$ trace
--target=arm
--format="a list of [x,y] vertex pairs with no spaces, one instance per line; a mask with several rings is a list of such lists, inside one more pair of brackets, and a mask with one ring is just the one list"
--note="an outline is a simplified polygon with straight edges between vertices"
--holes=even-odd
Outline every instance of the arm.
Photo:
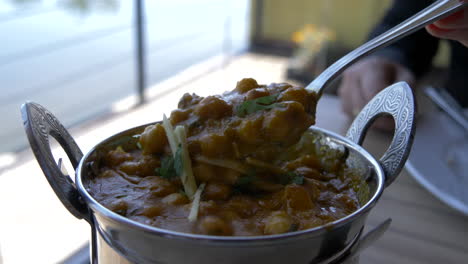
[[[430,68],[432,60],[437,50],[439,41],[428,33],[426,30],[422,29],[404,38],[384,49],[375,53],[375,55],[384,57],[390,60],[398,63],[404,66],[413,72],[418,77]],[[371,38],[376,36],[388,30],[421,10],[431,4],[432,1],[428,0],[394,0],[392,5],[379,25],[377,25],[370,35]]]
[[[343,111],[350,116],[355,116],[369,100],[370,100],[379,92],[386,87],[398,81],[406,81],[412,88],[416,78],[430,67],[432,59],[437,49],[438,43],[437,39],[433,38],[424,30],[420,30],[383,49],[378,51],[371,56],[360,60],[343,73],[343,77],[338,91],[342,104]],[[394,0],[392,5],[381,22],[372,32],[370,37],[374,37],[395,26],[417,12],[429,5],[433,1],[427,0]],[[376,127],[386,130],[391,129],[393,122],[387,119],[387,120],[380,118],[376,123]]]

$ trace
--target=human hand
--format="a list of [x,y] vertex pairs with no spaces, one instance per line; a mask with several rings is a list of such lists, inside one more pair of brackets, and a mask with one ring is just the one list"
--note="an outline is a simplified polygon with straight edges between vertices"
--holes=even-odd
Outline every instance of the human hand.
[[[432,35],[439,38],[455,40],[460,42],[466,47],[468,47],[468,7],[454,13],[447,17],[437,21],[434,23],[426,26],[426,30]],[[468,0],[459,0],[464,2],[468,2]]]
[[[370,100],[379,92],[388,86],[396,82],[405,81],[412,87],[415,81],[414,75],[405,67],[399,64],[378,56],[373,56],[364,59],[358,62],[349,68],[343,73],[343,77],[338,92],[342,105],[343,111],[351,117],[355,117]],[[374,124],[376,128],[387,131],[393,128],[394,124],[392,118],[378,118]]]

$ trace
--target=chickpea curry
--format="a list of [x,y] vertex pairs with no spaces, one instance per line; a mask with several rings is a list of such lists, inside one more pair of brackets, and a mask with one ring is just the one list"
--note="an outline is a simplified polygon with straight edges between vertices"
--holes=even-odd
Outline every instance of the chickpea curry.
[[341,218],[360,208],[359,194],[365,193],[367,186],[355,171],[346,165],[347,151],[333,148],[320,144],[316,134],[307,129],[315,123],[316,94],[306,89],[285,84],[260,85],[253,79],[242,79],[234,90],[218,96],[201,97],[194,94],[185,94],[169,118],[164,117],[163,122],[149,125],[139,134],[134,135],[129,142],[100,151],[98,161],[93,163],[94,173],[87,189],[96,200],[109,209],[123,216],[145,224],[169,230],[189,233],[224,236],[247,236],[276,234],[313,228]]

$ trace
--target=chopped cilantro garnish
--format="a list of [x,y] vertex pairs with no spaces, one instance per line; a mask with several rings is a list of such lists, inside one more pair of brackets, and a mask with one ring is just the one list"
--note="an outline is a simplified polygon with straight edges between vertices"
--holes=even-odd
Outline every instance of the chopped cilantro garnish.
[[180,176],[183,170],[183,166],[181,154],[181,146],[179,146],[176,152],[175,157],[171,156],[167,156],[162,159],[161,163],[161,167],[155,169],[155,173],[162,177],[163,178],[169,179]]
[[298,185],[302,185],[304,182],[304,177],[301,175],[295,174],[292,179],[291,182]]
[[117,146],[117,148],[115,150],[119,152],[125,152],[125,151],[121,145]]
[[292,183],[300,185],[303,184],[304,181],[304,177],[301,175],[297,174],[293,172],[287,172],[289,173],[279,175],[279,182],[284,185]]
[[240,177],[236,183],[236,185],[240,186],[244,186],[250,184],[252,181],[253,183],[254,177],[250,176],[251,175],[248,175]]
[[236,114],[240,117],[243,117],[254,112],[262,110],[269,109],[276,107],[277,105],[278,104],[274,102],[277,100],[278,95],[268,95],[270,96],[265,96],[257,98],[252,100],[248,100],[239,105],[236,110]]
[[277,176],[278,182],[281,184],[285,185],[289,183],[290,181],[289,173],[285,174],[281,174]]
[[176,174],[180,176],[183,172],[183,162],[182,153],[182,149],[181,145],[179,145],[176,151],[174,159],[174,167]]
[[254,181],[256,177],[255,175],[255,171],[251,170],[253,171],[249,171],[247,174],[240,177],[238,179],[234,186],[236,192],[242,193],[248,191],[250,184]]
[[161,162],[161,167],[155,169],[155,173],[163,178],[167,178],[168,179],[172,178],[176,176],[176,173],[174,167],[174,158],[170,156],[166,156],[168,157],[164,157]]
[[202,125],[201,121],[197,119],[195,119],[187,121],[189,122],[188,125],[190,129],[198,128],[198,127],[202,126]]
[[138,139],[134,136],[124,136],[120,138],[107,145],[108,147],[113,148],[122,147],[122,146],[126,147],[130,145],[135,144],[135,143]]

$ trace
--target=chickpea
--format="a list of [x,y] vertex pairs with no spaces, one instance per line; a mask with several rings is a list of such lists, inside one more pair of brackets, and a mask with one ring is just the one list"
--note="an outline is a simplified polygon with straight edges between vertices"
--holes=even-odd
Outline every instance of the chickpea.
[[287,137],[290,133],[290,128],[288,127],[287,112],[283,109],[275,109],[267,113],[265,120],[264,118],[263,126],[265,130],[267,137],[273,141],[280,142]]
[[224,210],[220,212],[219,211],[220,216],[224,219],[228,221],[231,221],[239,218],[238,214],[235,212],[231,210]]
[[298,185],[292,184],[285,187],[284,198],[287,208],[294,210],[301,211],[312,209],[314,206],[308,191],[303,187]]
[[113,171],[115,170],[107,169],[109,170],[106,170],[99,175],[100,178],[106,178],[119,177],[117,172]]
[[[201,150],[200,141],[195,139],[191,139],[187,141],[188,147],[188,149],[190,154],[194,156],[201,153]],[[189,129],[189,133],[191,132]]]
[[195,179],[196,177],[197,182],[206,182],[210,181],[216,177],[216,170],[214,166],[204,163],[197,163],[192,168]]
[[193,94],[185,93],[180,100],[178,104],[178,108],[183,109],[189,108],[189,107],[194,105],[198,103],[202,100],[202,97],[198,96],[199,95]]
[[146,127],[144,131],[141,135],[139,141],[142,147],[143,154],[154,154],[163,152],[164,148],[167,144],[167,140],[165,130],[161,124],[156,124],[154,125],[150,125]]
[[340,193],[341,194],[337,194],[335,197],[337,201],[342,204],[351,212],[355,211],[359,206],[359,204],[357,200],[353,198],[346,194]]
[[267,138],[268,139],[275,142],[284,142],[288,144],[295,142],[300,138],[305,129],[314,124],[313,118],[306,113],[303,106],[297,102],[283,102],[284,107],[280,107],[273,109],[267,113],[263,123],[264,131]]
[[322,170],[321,162],[319,158],[315,155],[306,154],[294,160],[289,162],[286,166],[289,170],[293,170],[304,166],[315,169],[319,171]]
[[275,234],[279,234],[284,233],[289,231],[292,225],[292,220],[291,218],[286,212],[282,211],[276,211],[271,213],[269,217],[266,220],[265,226],[264,229],[264,234],[270,235]]
[[289,88],[285,91],[279,96],[278,101],[295,101],[301,103],[306,111],[310,108],[311,104],[313,103],[313,99],[310,98],[310,92],[309,92],[303,88],[296,87],[292,87],[290,88]]
[[167,196],[162,199],[163,202],[172,205],[179,205],[186,204],[189,202],[188,197],[180,193],[173,193]]
[[216,216],[207,216],[200,220],[199,227],[203,234],[214,235],[222,235],[226,236],[232,234],[232,227],[221,218]]
[[131,154],[124,151],[123,149],[119,148],[118,149],[109,151],[106,155],[105,158],[105,162],[109,167],[113,167],[118,165],[126,161],[130,161],[134,159],[134,158]]
[[212,133],[211,134],[207,134],[200,138],[199,143],[200,141],[201,153],[204,155],[208,157],[217,157],[222,156],[226,154],[232,153],[232,143],[230,139],[226,136]]
[[212,200],[208,200],[210,201],[202,201],[200,202],[199,211],[199,215],[202,216],[211,215],[219,212],[220,210],[219,206]]
[[278,210],[282,206],[282,202],[283,198],[284,195],[282,191],[280,191],[263,199],[258,200],[258,204],[262,207],[271,210]]
[[129,175],[137,175],[139,167],[139,163],[136,161],[127,161],[118,166],[118,169]]
[[188,119],[190,114],[193,111],[190,109],[177,109],[173,111],[172,110],[170,118],[172,125],[175,125],[179,123]]
[[195,108],[195,113],[202,119],[219,119],[232,113],[232,106],[222,99],[215,96],[208,96],[201,101]]
[[112,211],[118,214],[125,216],[126,213],[128,209],[128,204],[125,200],[119,199],[112,201],[107,207]]
[[159,205],[150,205],[144,207],[140,214],[141,215],[145,216],[149,218],[152,218],[156,216],[161,215],[163,208]]
[[327,212],[322,212],[318,214],[317,217],[323,221],[325,223],[330,222],[335,220],[335,217],[329,213]]
[[275,93],[282,92],[293,86],[287,83],[273,83],[267,86],[269,90],[274,92]]
[[347,178],[343,181],[339,179],[330,179],[332,180],[328,181],[327,186],[334,189],[335,191],[340,192],[344,191],[350,184],[351,180],[348,178]]
[[250,197],[242,195],[232,197],[229,201],[228,200],[227,207],[236,213],[241,217],[244,218],[249,217],[253,215],[258,211],[258,207],[257,203],[250,198]]
[[217,177],[221,177],[224,183],[228,184],[229,185],[233,185],[239,181],[237,180],[241,177],[241,173],[237,171],[230,169],[229,169],[218,167],[216,170],[217,175],[221,175]]
[[142,189],[146,189],[150,191],[152,195],[156,196],[157,197],[163,197],[168,195],[177,191],[177,187],[172,183],[168,180],[157,176],[147,176],[142,179],[139,183],[137,187],[137,188]]
[[239,125],[237,130],[237,134],[241,141],[249,144],[253,144],[258,143],[262,141],[263,116],[256,116],[255,118],[251,118],[243,120],[241,124]]
[[207,184],[203,193],[203,195],[206,199],[211,200],[225,200],[230,197],[230,196],[232,192],[232,188],[228,185],[221,183],[213,183],[213,182]]
[[269,94],[268,90],[265,88],[255,88],[257,89],[253,89],[247,92],[246,96],[246,100],[252,100],[256,99],[260,97],[268,96]]
[[302,162],[305,165],[310,168],[314,168],[318,170],[321,170],[322,168],[320,158],[316,155],[312,155],[308,154],[303,157]]
[[253,89],[259,87],[259,86],[256,80],[251,78],[245,78],[243,79],[237,83],[237,85],[235,89],[236,90],[241,94]]
[[196,178],[197,182],[207,182],[215,178],[215,169],[213,166],[203,163],[199,163],[195,165],[192,170],[193,170],[194,177]]
[[154,175],[154,171],[160,164],[159,160],[151,156],[145,156],[141,159],[136,161],[127,161],[118,166],[118,169],[124,172],[129,175],[148,176]]
[[161,162],[160,163],[160,159],[155,157],[151,155],[144,155],[142,159],[140,159],[141,167],[141,171],[143,176],[153,176],[155,173],[155,169],[159,167]]
[[[319,188],[323,188],[322,186],[317,184],[319,182],[315,181],[311,182],[307,182],[307,179],[305,183],[305,184],[309,193],[310,197],[312,201],[317,201],[320,196],[321,192],[321,189]],[[321,184],[323,184],[322,182]]]
[[306,167],[303,166],[296,169],[296,172],[308,178],[320,180],[321,178],[321,174],[317,169]]

